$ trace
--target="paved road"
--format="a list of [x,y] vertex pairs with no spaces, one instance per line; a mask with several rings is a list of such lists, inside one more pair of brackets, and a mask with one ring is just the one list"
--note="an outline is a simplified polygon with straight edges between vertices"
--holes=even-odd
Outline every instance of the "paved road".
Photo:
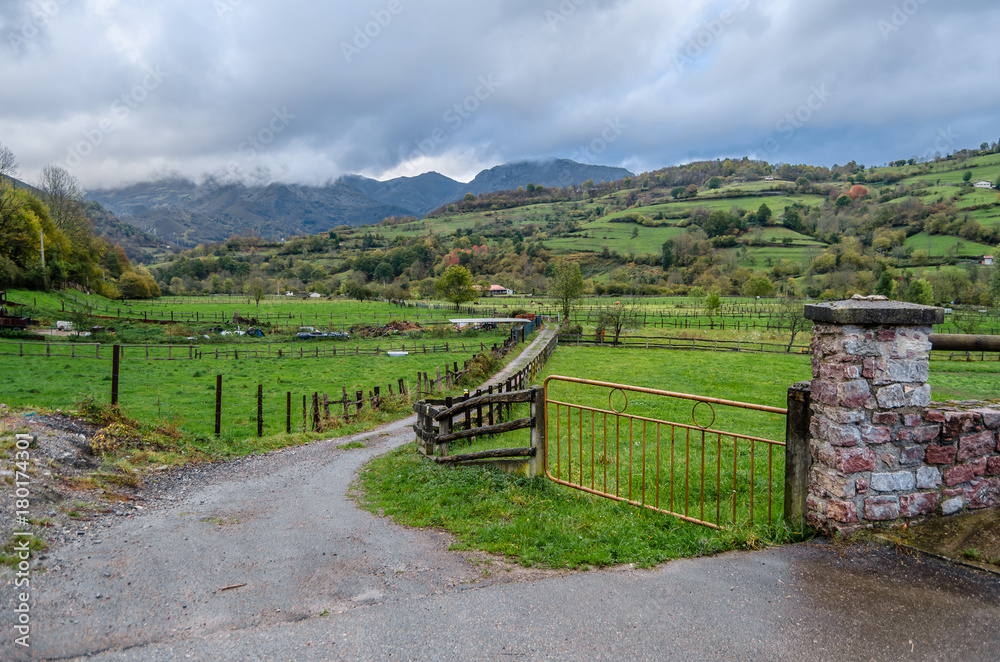
[[[657,660],[670,659],[771,660],[996,660],[1000,655],[1000,586],[995,577],[897,553],[887,548],[815,544],[673,562],[651,570],[617,569],[576,574],[495,570],[488,578],[468,554],[448,551],[450,538],[442,532],[407,529],[359,510],[346,495],[357,469],[373,456],[412,439],[410,418],[355,437],[321,442],[207,469],[176,482],[175,496],[131,519],[114,518],[79,542],[56,551],[46,561],[52,570],[37,579],[33,612],[32,659],[157,660],[350,660],[415,659],[438,660]],[[9,609],[4,609],[0,659],[28,659],[11,645]],[[366,449],[337,449],[352,438],[366,440]],[[10,605],[12,588],[4,585],[3,604]]]

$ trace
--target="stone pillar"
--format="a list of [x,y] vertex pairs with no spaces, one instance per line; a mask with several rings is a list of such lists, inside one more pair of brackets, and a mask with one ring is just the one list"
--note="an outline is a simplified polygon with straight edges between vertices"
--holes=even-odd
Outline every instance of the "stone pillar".
[[932,399],[928,382],[931,325],[943,322],[943,309],[891,301],[853,300],[805,306],[805,317],[814,321],[811,397],[810,450],[813,463],[809,473],[809,494],[807,500],[807,523],[826,533],[845,532],[900,518],[901,498],[912,498],[917,491],[916,472],[908,467],[910,456],[924,451],[903,438],[893,438],[903,416],[923,414]]

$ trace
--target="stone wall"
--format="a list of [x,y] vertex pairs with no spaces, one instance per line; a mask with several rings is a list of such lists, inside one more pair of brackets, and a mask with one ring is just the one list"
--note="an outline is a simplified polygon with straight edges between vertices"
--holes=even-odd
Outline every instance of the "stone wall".
[[851,301],[807,307],[806,316],[818,322],[814,328],[809,439],[811,462],[805,517],[811,526],[826,532],[848,532],[869,526],[898,524],[913,518],[995,506],[1000,499],[1000,405],[968,402],[942,404],[932,403],[928,380],[931,325],[943,320],[943,311],[935,308],[881,301]]

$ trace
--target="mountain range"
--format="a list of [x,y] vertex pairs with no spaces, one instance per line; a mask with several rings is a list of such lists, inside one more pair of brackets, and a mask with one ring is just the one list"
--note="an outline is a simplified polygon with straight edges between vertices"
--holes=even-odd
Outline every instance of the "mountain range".
[[570,160],[554,159],[505,164],[480,172],[471,182],[463,183],[434,172],[382,181],[355,175],[346,175],[323,186],[272,183],[260,186],[218,182],[211,179],[199,184],[184,178],[176,177],[113,188],[88,191],[86,196],[141,229],[173,243],[191,245],[207,241],[221,241],[233,235],[252,231],[265,238],[281,238],[299,234],[317,234],[341,225],[369,225],[391,216],[425,216],[428,212],[470,193],[476,194],[513,189],[530,184],[547,187],[576,186],[592,179],[596,183],[621,179],[633,175],[624,168],[580,164]]

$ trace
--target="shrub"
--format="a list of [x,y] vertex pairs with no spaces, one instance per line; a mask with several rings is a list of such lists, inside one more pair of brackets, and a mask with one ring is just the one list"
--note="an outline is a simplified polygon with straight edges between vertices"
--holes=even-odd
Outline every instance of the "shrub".
[[92,453],[96,455],[115,451],[125,446],[137,445],[140,439],[134,427],[121,422],[115,422],[102,429],[90,439],[89,446]]

